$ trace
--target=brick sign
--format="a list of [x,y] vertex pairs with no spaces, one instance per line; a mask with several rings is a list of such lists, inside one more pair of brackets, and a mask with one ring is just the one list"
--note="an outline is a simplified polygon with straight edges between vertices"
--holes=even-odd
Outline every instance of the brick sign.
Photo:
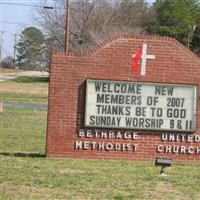
[[200,59],[188,49],[174,39],[166,37],[150,36],[133,36],[123,35],[110,39],[94,49],[82,54],[72,52],[68,53],[54,51],[51,60],[51,67],[49,93],[47,138],[46,152],[49,157],[85,158],[106,159],[147,160],[155,161],[156,157],[163,157],[177,161],[194,162],[200,162],[200,100],[199,96],[200,88]]
[[194,132],[196,129],[196,116],[197,94],[197,86],[185,85],[163,84],[130,82],[99,80],[87,80],[86,95],[85,127],[117,128],[126,129],[155,130],[181,131]]

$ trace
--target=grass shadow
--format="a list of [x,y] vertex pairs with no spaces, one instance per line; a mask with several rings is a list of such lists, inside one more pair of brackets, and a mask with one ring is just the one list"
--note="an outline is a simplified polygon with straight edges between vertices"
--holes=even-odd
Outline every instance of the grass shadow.
[[43,158],[47,156],[45,154],[35,153],[30,153],[16,152],[17,153],[9,152],[0,152],[0,155],[11,157],[23,157],[38,158]]
[[30,77],[25,76],[21,76],[19,77],[18,77],[14,79],[11,80],[11,81],[19,83],[37,83],[35,82],[40,83],[47,83],[49,82],[49,78],[48,76],[46,77],[47,76],[43,77],[32,76]]

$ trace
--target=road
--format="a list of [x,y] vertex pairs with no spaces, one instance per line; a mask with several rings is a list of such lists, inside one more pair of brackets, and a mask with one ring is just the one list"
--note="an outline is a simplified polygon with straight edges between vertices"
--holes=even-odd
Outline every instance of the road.
[[18,72],[6,73],[0,73],[0,82],[1,82],[12,79],[16,78],[20,76],[36,76],[40,77],[45,76],[45,77],[49,75],[49,73],[48,72],[32,71],[16,71]]
[[2,82],[8,80],[13,79],[18,77],[18,75],[14,73],[5,73],[7,74],[1,73],[0,76],[0,82]]

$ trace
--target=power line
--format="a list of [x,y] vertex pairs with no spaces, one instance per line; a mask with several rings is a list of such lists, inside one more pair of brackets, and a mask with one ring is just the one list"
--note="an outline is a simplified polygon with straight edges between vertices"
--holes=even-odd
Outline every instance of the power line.
[[28,26],[29,26],[33,24],[21,23],[9,21],[0,21],[0,23],[9,24],[15,24],[25,26],[23,25]]
[[[5,5],[21,6],[36,7],[38,7],[48,9],[54,9],[54,7],[53,6],[49,6],[37,5],[31,4],[33,5],[29,4],[18,3],[14,3],[12,2],[13,3],[7,2],[0,2],[0,4]],[[72,0],[71,4],[72,3],[82,3],[78,0]],[[155,0],[146,0],[147,3],[155,3]],[[113,0],[106,0],[109,2],[113,2]],[[57,7],[56,9],[58,9]]]
[[65,52],[67,52],[68,54],[69,48],[69,27],[70,17],[69,13],[70,9],[69,0],[67,0],[66,5],[66,21],[65,32],[66,30],[65,35]]
[[15,68],[16,60],[16,51],[17,39],[17,35],[19,34],[14,34],[14,43],[13,56],[13,65]]
[[5,5],[21,6],[35,7],[37,7],[47,9],[53,9],[53,6],[48,6],[34,5],[27,4],[17,3],[1,2],[0,2],[0,4]]

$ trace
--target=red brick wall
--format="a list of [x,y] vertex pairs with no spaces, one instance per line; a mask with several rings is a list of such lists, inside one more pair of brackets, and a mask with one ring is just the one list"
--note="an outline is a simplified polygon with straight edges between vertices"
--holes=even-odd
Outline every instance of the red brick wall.
[[[157,152],[156,148],[158,144],[162,144],[192,146],[199,147],[200,143],[189,143],[183,142],[179,143],[165,142],[161,141],[159,132],[149,131],[139,131],[140,137],[138,141],[121,140],[121,142],[139,143],[139,148],[137,153],[122,151],[108,151],[86,150],[74,150],[74,142],[77,140],[85,140],[78,137],[78,130],[84,127],[85,92],[86,86],[86,79],[99,79],[148,82],[169,83],[198,84],[198,89],[200,93],[200,59],[189,50],[175,40],[167,37],[147,36],[131,36],[123,35],[111,39],[94,49],[86,53],[80,54],[75,53],[53,52],[51,63],[51,69],[49,93],[48,125],[47,138],[47,156],[54,156],[76,158],[130,159],[131,160],[155,160],[155,157],[162,156],[177,160],[200,161],[200,155],[190,154],[176,154],[170,153],[166,154]],[[148,54],[152,54],[156,55],[156,60],[147,60],[147,67],[146,76],[142,76],[133,72],[131,65],[132,56],[143,43],[147,43],[148,47]],[[198,99],[197,130],[194,134],[200,135],[200,101]],[[86,141],[111,142],[113,139],[98,139],[90,138]]]

